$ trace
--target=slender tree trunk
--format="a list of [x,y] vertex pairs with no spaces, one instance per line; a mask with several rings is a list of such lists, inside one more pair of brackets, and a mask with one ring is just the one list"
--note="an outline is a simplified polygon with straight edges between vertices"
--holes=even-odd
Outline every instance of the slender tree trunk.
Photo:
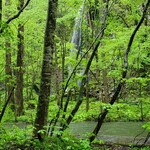
[[57,105],[60,106],[60,100],[59,102],[60,98],[60,85],[59,87],[60,83],[60,78],[61,80],[60,74],[58,62],[57,50],[55,50],[55,55],[54,53],[55,57],[55,67],[52,69],[55,70],[55,75],[54,79],[55,77],[54,83],[55,81],[55,87],[54,87],[56,91],[55,90],[56,93]]
[[[6,82],[5,80],[6,84],[6,90],[7,94],[5,95],[10,95],[11,90],[14,84],[14,83],[10,81],[13,80],[12,74],[11,63],[11,56],[10,47],[10,43],[7,38],[6,45],[5,43],[7,51],[6,52],[6,64],[5,68],[6,78]],[[15,109],[14,106],[15,108],[14,95],[14,91],[11,95],[10,102],[12,102],[12,109],[14,110]]]
[[[6,50],[6,64],[5,69],[6,79],[5,83],[6,81],[6,95],[10,95],[11,91],[12,93],[10,99],[10,100],[12,103],[12,109],[15,110],[14,99],[14,91],[12,92],[13,83],[11,82],[12,78],[12,74],[11,63],[11,45],[9,37],[6,37],[6,42],[5,40],[6,44],[5,42]],[[10,5],[10,0],[6,0],[5,3],[6,7]],[[7,19],[8,17],[9,19],[9,12],[8,12],[5,14]]]
[[108,81],[107,76],[107,70],[105,67],[102,71],[102,76],[103,82],[102,80],[103,84],[103,91],[104,101],[102,102],[109,103],[110,100],[109,95]]
[[[62,93],[64,91],[64,87],[65,73],[65,61],[66,51],[66,47],[65,40],[62,40],[61,43],[61,50],[62,56],[61,54],[62,60]],[[59,102],[61,109],[63,104],[63,101],[60,100]]]
[[86,79],[86,112],[88,112],[90,107],[89,102],[89,74],[88,72]]
[[[20,23],[19,22],[18,29],[18,46],[17,61],[16,79],[16,90],[15,94],[16,98],[16,103],[17,107],[16,114],[18,116],[22,115],[23,111],[23,64],[24,48],[24,34],[23,36],[24,30],[24,26]],[[19,4],[18,9],[19,10],[23,7],[24,3],[24,0],[19,0]]]
[[51,70],[53,55],[54,48],[55,44],[54,40],[56,24],[56,16],[57,4],[57,0],[49,0],[48,3],[47,21],[46,25],[44,41],[44,49],[43,62],[41,75],[41,79],[40,92],[38,102],[37,111],[34,128],[35,127],[33,134],[34,132],[34,137],[38,137],[39,139],[40,140],[44,134],[40,133],[37,132],[40,130],[46,129],[43,127],[47,125],[48,111],[48,109],[50,93],[51,73],[52,75]]

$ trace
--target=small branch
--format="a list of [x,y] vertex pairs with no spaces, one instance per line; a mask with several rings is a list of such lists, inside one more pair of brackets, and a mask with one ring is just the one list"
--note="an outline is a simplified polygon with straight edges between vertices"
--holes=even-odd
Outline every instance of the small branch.
[[143,12],[143,14],[138,24],[134,30],[130,38],[126,52],[124,56],[124,69],[126,70],[128,66],[128,54],[130,51],[133,40],[135,36],[135,35],[139,29],[144,20],[144,19],[146,15],[146,13],[150,3],[150,0],[148,0],[145,6],[145,8]]
[[[12,21],[20,16],[20,15],[28,5],[30,1],[31,0],[27,0],[27,1],[23,7],[19,10],[17,14],[8,19],[6,22],[7,25]],[[0,29],[0,33],[2,33],[4,31],[5,27],[4,27]]]
[[118,15],[122,20],[126,26],[128,29],[129,27],[129,26],[123,17],[124,16],[122,16],[118,14]]
[[0,115],[0,123],[4,114],[8,104],[11,98],[13,92],[15,88],[16,87],[13,87],[6,101],[4,106],[3,107],[2,111]]
[[144,142],[143,145],[146,145],[147,142],[150,137],[150,132],[149,132],[146,137]]

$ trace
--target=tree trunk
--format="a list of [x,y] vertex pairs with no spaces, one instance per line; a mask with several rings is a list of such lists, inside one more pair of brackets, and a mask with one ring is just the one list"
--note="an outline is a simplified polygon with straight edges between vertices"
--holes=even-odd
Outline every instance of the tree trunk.
[[[12,78],[12,74],[11,63],[11,46],[9,37],[6,37],[6,42],[5,40],[6,44],[5,42],[6,50],[6,64],[5,68],[6,80],[5,79],[6,87],[6,98],[9,94],[10,96],[11,90],[12,92],[13,83],[11,82]],[[12,108],[13,112],[15,110],[14,99],[14,90],[11,95],[10,100],[12,103]],[[6,0],[5,3],[6,7],[10,5],[10,0]],[[6,12],[6,18],[9,18],[9,12]]]
[[[16,108],[17,106],[16,111],[16,115],[18,116],[22,115],[23,111],[23,64],[24,48],[24,34],[23,36],[24,30],[24,26],[20,23],[19,22],[18,29],[18,46],[17,59],[17,63],[16,78],[16,90],[15,94],[16,98],[16,106],[17,104]],[[19,4],[18,9],[19,10],[23,7],[24,3],[24,0],[19,0]]]
[[47,125],[48,111],[50,93],[51,73],[52,75],[51,70],[53,55],[54,48],[55,44],[54,40],[56,24],[56,16],[57,4],[57,0],[49,0],[48,3],[47,21],[46,25],[44,41],[44,47],[43,62],[41,75],[41,79],[40,92],[38,101],[37,112],[35,122],[34,128],[35,127],[33,134],[34,134],[34,137],[38,137],[39,139],[40,140],[44,134],[40,133],[38,133],[38,131],[43,130],[45,125]]
[[109,90],[108,86],[109,88],[108,84],[107,71],[107,70],[105,67],[102,71],[102,76],[103,82],[102,80],[103,84],[103,92],[104,100],[103,98],[104,102],[103,100],[104,103],[109,103],[110,100],[109,95]]
[[89,74],[88,72],[86,79],[86,112],[88,112],[90,107],[89,102]]
[[[10,93],[14,83],[12,82],[11,81],[13,77],[12,76],[11,62],[11,58],[10,45],[9,41],[7,39],[5,46],[6,44],[6,50],[7,48],[6,55],[6,64],[5,68],[6,78],[6,82],[5,80],[6,84],[6,91],[7,95],[6,93],[7,96],[11,94]],[[12,102],[12,109],[14,112],[15,108],[14,95],[14,91],[11,95],[10,102]]]
[[[62,60],[62,88],[61,92],[65,91],[64,90],[64,86],[65,76],[65,63],[66,51],[66,47],[65,40],[62,40],[61,43],[61,50],[62,56],[61,54]],[[63,105],[63,100],[61,101],[61,99],[59,102],[61,109]]]
[[55,59],[55,65],[53,69],[55,73],[54,76],[55,76],[54,79],[55,77],[54,83],[55,81],[55,87],[52,88],[55,88],[56,97],[57,101],[57,105],[60,106],[60,100],[59,102],[60,98],[60,83],[61,79],[59,66],[58,61],[57,50],[55,50],[55,55],[54,53]]

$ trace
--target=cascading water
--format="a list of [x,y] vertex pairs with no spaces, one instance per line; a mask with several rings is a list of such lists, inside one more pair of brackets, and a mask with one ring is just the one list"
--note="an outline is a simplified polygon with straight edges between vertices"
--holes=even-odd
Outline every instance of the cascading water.
[[84,6],[82,6],[79,10],[78,14],[75,20],[75,25],[71,41],[72,44],[73,42],[73,48],[70,49],[71,54],[72,53],[75,53],[76,55],[76,59],[78,59],[78,57],[81,51],[82,36],[82,18],[84,10]]
[[[70,56],[75,59],[77,60],[80,57],[78,56],[82,57],[82,51],[81,47],[82,43],[82,19],[84,12],[84,3],[80,8],[78,12],[78,14],[76,18],[75,19],[75,23],[74,30],[72,36],[71,42],[73,45],[71,49],[70,50]],[[73,66],[72,68],[72,65],[70,65],[69,64],[68,69],[69,74],[71,74]],[[82,67],[78,73],[81,75],[83,75],[83,70]],[[78,80],[77,83],[78,86],[80,86],[80,80]]]

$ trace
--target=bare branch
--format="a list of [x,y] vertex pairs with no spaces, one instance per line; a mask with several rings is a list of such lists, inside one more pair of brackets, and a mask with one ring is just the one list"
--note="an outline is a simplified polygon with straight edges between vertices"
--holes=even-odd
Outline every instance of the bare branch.
[[[18,11],[18,13],[13,16],[6,21],[7,26],[11,21],[12,21],[20,16],[20,15],[28,5],[30,1],[31,0],[27,0],[27,1],[23,7]],[[0,29],[0,33],[2,33],[4,31],[5,27],[4,27]]]
[[8,104],[11,99],[11,97],[15,88],[15,86],[13,86],[13,87],[4,105],[0,115],[0,123],[4,115],[6,108]]

